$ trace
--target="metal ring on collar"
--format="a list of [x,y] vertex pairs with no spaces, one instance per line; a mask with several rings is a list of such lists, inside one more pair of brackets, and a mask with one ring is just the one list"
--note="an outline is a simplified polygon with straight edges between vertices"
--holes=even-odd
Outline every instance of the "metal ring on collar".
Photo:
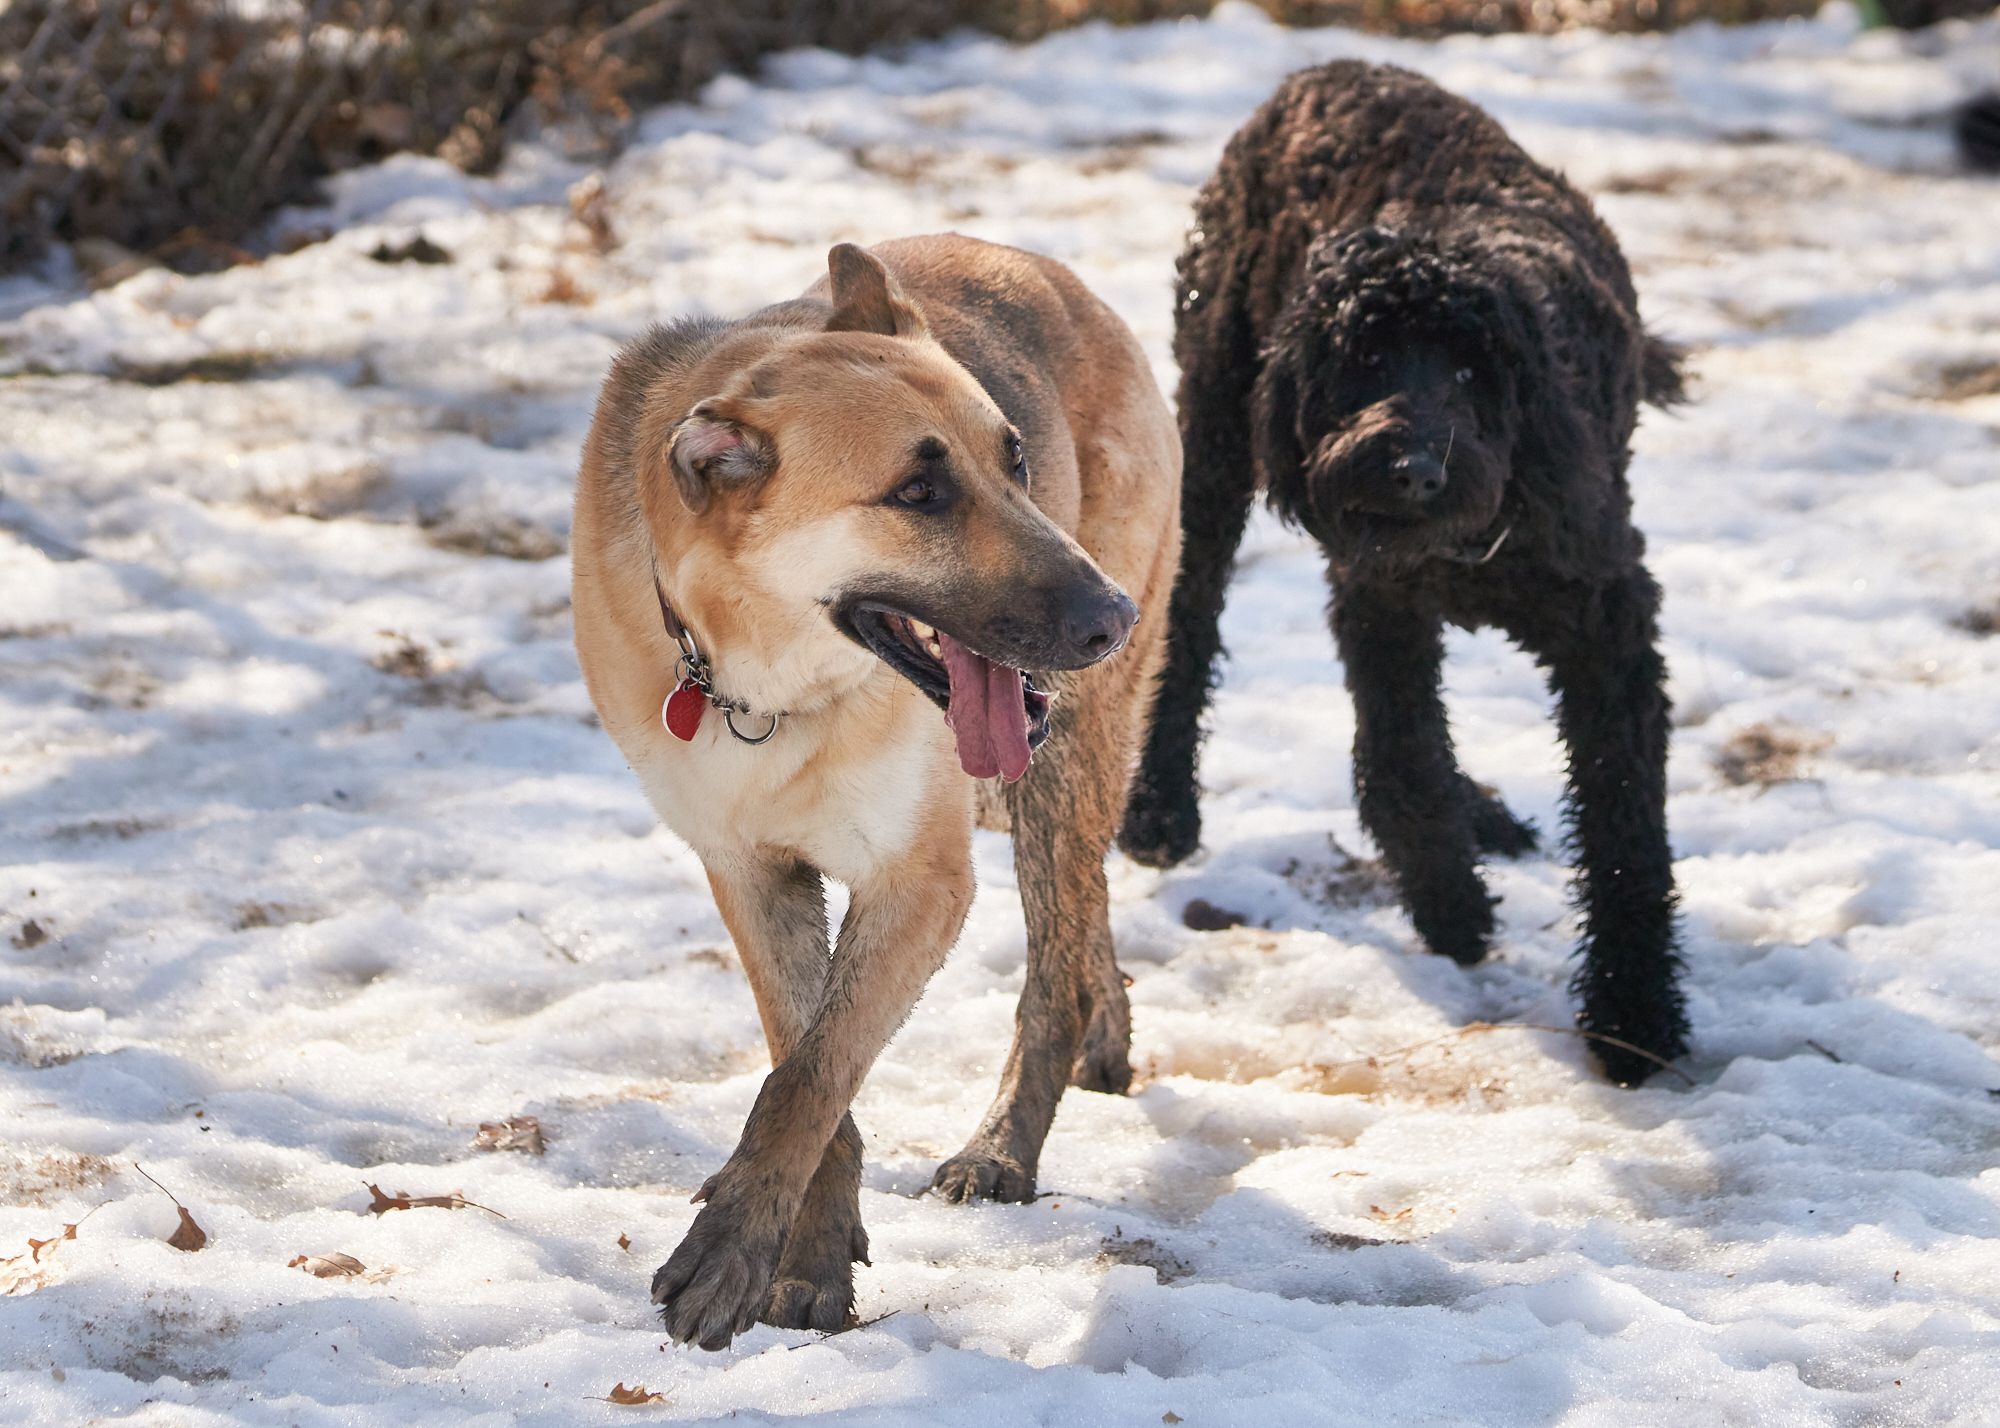
[[726,727],[731,735],[738,741],[747,745],[756,746],[768,742],[775,734],[783,713],[775,712],[769,715],[770,726],[763,735],[753,738],[745,735],[736,728],[733,721],[736,710],[732,707],[725,707],[723,713]]

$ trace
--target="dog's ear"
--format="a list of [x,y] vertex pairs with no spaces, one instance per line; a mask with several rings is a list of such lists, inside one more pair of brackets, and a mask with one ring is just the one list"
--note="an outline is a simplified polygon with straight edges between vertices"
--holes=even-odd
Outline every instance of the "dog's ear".
[[1288,521],[1303,521],[1310,507],[1310,489],[1305,469],[1307,454],[1298,429],[1300,395],[1291,353],[1274,353],[1254,387],[1250,456],[1255,479]]
[[926,331],[923,320],[879,259],[852,243],[842,243],[830,249],[828,261],[834,312],[825,329],[830,332],[851,331],[903,337],[920,336]]
[[670,434],[666,461],[682,500],[692,514],[705,512],[713,493],[741,489],[765,478],[776,466],[775,445],[766,433],[750,422],[748,404],[732,398],[710,398],[696,405]]

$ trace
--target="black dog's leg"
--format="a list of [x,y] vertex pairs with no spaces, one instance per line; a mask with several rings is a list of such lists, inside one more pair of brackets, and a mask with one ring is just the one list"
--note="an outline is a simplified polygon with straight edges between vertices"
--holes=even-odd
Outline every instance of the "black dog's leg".
[[1479,852],[1511,858],[1521,857],[1538,850],[1539,832],[1532,820],[1519,820],[1504,804],[1496,791],[1461,774],[1461,781],[1471,821],[1475,844]]
[[1185,436],[1181,514],[1182,546],[1179,571],[1169,607],[1168,645],[1144,750],[1130,788],[1117,843],[1134,860],[1151,867],[1172,867],[1196,851],[1201,831],[1197,775],[1202,719],[1216,680],[1216,668],[1222,649],[1218,626],[1225,595],[1255,493],[1250,434],[1249,393],[1254,371],[1254,343],[1243,321],[1232,318],[1220,324],[1226,335],[1197,348],[1180,384],[1181,427]]
[[1418,610],[1399,591],[1364,584],[1336,590],[1331,620],[1356,712],[1355,778],[1360,816],[1397,879],[1406,910],[1430,949],[1467,966],[1483,959],[1494,924],[1492,902],[1477,871],[1474,820],[1463,777],[1456,767],[1439,681],[1443,650],[1439,617]]
[[[1656,648],[1659,589],[1643,567],[1602,588],[1562,588],[1543,607],[1566,611],[1557,631],[1522,631],[1524,644],[1541,635],[1540,653],[1559,699],[1559,724],[1569,755],[1568,805],[1577,860],[1575,898],[1584,922],[1583,961],[1571,987],[1582,1001],[1581,1027],[1626,1041],[1667,1060],[1686,1050],[1687,1022],[1676,953],[1674,884],[1664,807],[1669,704],[1664,689],[1664,663]],[[1657,1069],[1656,1063],[1600,1040],[1592,1047],[1615,1083],[1636,1085]]]

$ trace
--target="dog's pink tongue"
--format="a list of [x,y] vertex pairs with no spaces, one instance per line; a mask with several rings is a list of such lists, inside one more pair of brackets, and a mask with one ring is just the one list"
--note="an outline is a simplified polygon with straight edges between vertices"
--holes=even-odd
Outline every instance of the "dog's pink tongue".
[[950,697],[946,720],[954,732],[963,771],[978,779],[998,775],[1010,783],[1019,779],[1031,761],[1021,672],[989,661],[940,631],[939,639],[950,681]]

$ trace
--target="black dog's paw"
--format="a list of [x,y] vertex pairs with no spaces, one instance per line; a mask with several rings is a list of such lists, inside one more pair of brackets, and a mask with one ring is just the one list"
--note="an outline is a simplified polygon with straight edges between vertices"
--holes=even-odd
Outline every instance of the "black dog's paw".
[[1675,998],[1669,998],[1667,1005],[1647,1009],[1647,1013],[1609,1018],[1592,1016],[1588,1011],[1579,1018],[1580,1029],[1594,1034],[1588,1039],[1589,1048],[1611,1082],[1625,1088],[1637,1088],[1687,1050],[1687,1026]]
[[1202,823],[1198,804],[1193,797],[1168,800],[1154,798],[1144,787],[1134,784],[1117,839],[1118,847],[1137,863],[1162,870],[1178,865],[1198,849]]
[[1475,966],[1487,957],[1495,924],[1492,899],[1486,892],[1483,884],[1474,880],[1440,880],[1434,885],[1405,888],[1405,903],[1417,931],[1433,954],[1444,956],[1465,967]]
[[1533,821],[1517,819],[1500,798],[1497,790],[1467,780],[1471,794],[1469,809],[1475,845],[1482,854],[1511,858],[1523,857],[1538,850],[1539,832]]
[[1625,1088],[1637,1088],[1655,1074],[1667,1068],[1664,1064],[1685,1050],[1685,1045],[1677,1038],[1661,1042],[1658,1047],[1643,1047],[1638,1050],[1594,1037],[1589,1042],[1593,1054],[1612,1083]]
[[1035,1197],[1035,1175],[1032,1168],[1027,1169],[991,1151],[969,1145],[965,1150],[941,1164],[933,1178],[932,1191],[947,1202],[966,1203],[979,1198],[1015,1203],[1031,1203]]
[[711,1203],[702,1210],[685,1238],[654,1276],[651,1294],[665,1328],[677,1343],[694,1343],[710,1351],[727,1348],[734,1335],[750,1329],[766,1305],[783,1247],[783,1236],[751,1229],[747,1216],[732,1211],[726,1203]]

